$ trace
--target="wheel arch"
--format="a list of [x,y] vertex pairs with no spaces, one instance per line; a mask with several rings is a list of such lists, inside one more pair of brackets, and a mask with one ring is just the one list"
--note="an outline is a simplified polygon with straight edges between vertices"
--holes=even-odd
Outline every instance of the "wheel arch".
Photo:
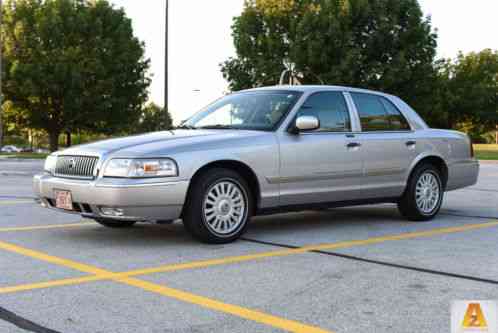
[[[261,193],[260,184],[257,176],[253,169],[245,163],[238,160],[230,159],[223,159],[221,160],[212,161],[203,165],[196,170],[193,174],[191,178],[189,186],[187,192],[187,198],[189,197],[192,189],[192,185],[196,179],[202,175],[209,170],[216,168],[220,168],[229,169],[237,173],[246,180],[249,186],[250,193],[254,200],[254,209],[256,213],[260,205],[261,197]],[[183,217],[183,211],[182,214]]]
[[415,171],[417,167],[425,163],[433,165],[440,171],[441,176],[443,184],[443,188],[446,188],[448,181],[449,172],[447,163],[445,161],[442,156],[434,154],[429,154],[425,155],[420,155],[412,164],[409,171],[407,180],[407,184],[412,176],[413,172]]

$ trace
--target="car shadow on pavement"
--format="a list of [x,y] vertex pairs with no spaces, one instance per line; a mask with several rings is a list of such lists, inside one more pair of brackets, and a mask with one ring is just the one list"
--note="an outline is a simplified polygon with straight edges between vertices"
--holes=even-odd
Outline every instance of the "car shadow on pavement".
[[260,229],[268,230],[285,228],[289,230],[309,229],[318,228],[333,229],[338,227],[347,226],[351,226],[351,224],[357,224],[366,226],[383,224],[388,223],[392,224],[401,223],[407,223],[399,213],[394,205],[384,205],[382,206],[367,206],[308,211],[267,216],[256,217],[252,221],[250,226],[251,230]]
[[[399,224],[405,226],[408,222],[403,219],[393,205],[374,206],[373,206],[299,212],[256,217],[251,220],[248,230],[252,237],[262,234],[266,236],[292,234],[307,231],[329,233],[347,228],[355,227],[371,229],[387,224],[394,225]],[[117,229],[109,229],[96,224],[84,228],[60,231],[64,233],[56,237],[68,238],[77,242],[103,242],[108,246],[114,243],[121,246],[146,247],[159,246],[163,247],[194,244],[199,245],[197,241],[193,240],[183,226],[180,220],[172,225],[136,224],[133,228]]]

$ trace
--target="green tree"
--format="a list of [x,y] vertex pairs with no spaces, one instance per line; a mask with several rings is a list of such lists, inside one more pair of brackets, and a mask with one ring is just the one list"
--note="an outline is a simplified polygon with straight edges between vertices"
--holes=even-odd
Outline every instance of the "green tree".
[[441,109],[446,122],[446,128],[465,129],[476,139],[483,134],[495,129],[498,123],[498,51],[494,51],[487,49],[477,53],[470,53],[466,55],[460,53],[454,61],[450,60],[445,60],[445,64],[441,74],[442,87],[441,90],[443,94]]
[[133,132],[138,133],[145,133],[159,131],[167,130],[172,128],[172,119],[169,113],[166,109],[160,107],[153,103],[151,103],[144,107],[141,116],[133,130]]
[[2,25],[2,50],[4,55],[3,72],[3,88],[6,100],[12,102],[16,109],[24,110],[29,128],[43,129],[50,135],[50,150],[58,150],[58,135],[78,130],[105,133],[111,133],[128,128],[128,124],[136,122],[147,97],[149,60],[144,59],[144,46],[133,34],[131,23],[122,9],[116,9],[106,1],[72,0],[7,0],[3,7],[4,15]]
[[300,73],[302,83],[309,84],[318,83],[346,85],[380,90],[400,96],[424,115],[431,114],[433,108],[434,92],[438,82],[437,72],[433,66],[437,43],[437,35],[432,31],[430,19],[424,17],[417,0],[247,0],[242,14],[234,19],[232,36],[238,57],[229,59],[221,65],[224,76],[229,82],[232,91],[256,86],[273,85],[279,82],[280,75],[285,68],[284,61],[294,64],[296,72]]

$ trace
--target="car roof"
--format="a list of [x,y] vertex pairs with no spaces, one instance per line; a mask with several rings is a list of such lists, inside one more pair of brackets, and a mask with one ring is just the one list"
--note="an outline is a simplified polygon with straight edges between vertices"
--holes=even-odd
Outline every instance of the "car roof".
[[241,91],[236,93],[267,91],[293,91],[305,93],[305,94],[323,91],[342,91],[362,93],[366,93],[383,96],[388,98],[402,111],[404,115],[416,129],[423,129],[428,127],[424,120],[407,104],[398,97],[387,93],[365,89],[344,86],[328,85],[279,85],[277,86],[272,86],[256,88]]
[[350,87],[346,86],[326,85],[280,85],[276,86],[271,86],[255,88],[251,89],[243,90],[240,92],[246,92],[261,91],[270,90],[297,91],[305,93],[310,92],[328,90],[346,91],[367,93],[383,95],[390,95],[382,92],[365,89]]

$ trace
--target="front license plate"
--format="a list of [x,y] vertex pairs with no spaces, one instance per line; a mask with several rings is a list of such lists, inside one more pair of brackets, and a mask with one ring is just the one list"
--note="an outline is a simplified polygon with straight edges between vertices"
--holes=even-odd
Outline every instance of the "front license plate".
[[73,210],[72,198],[71,193],[70,191],[60,191],[56,190],[55,192],[56,204],[56,208],[67,210]]

